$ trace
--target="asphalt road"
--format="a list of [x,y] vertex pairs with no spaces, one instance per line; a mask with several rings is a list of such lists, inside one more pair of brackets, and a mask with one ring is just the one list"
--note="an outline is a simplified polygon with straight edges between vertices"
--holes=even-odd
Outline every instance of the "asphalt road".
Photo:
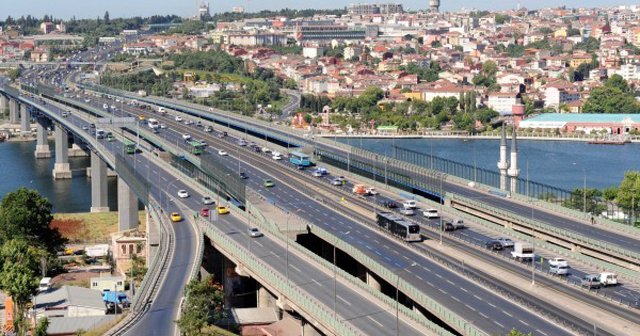
[[[556,325],[539,317],[536,313],[511,302],[451,271],[399,243],[390,237],[356,223],[335,211],[330,211],[318,205],[316,201],[294,187],[280,182],[287,177],[273,177],[281,168],[266,163],[249,165],[240,163],[240,169],[248,174],[247,185],[280,206],[292,212],[297,211],[309,221],[339,236],[348,231],[351,233],[342,237],[346,242],[357,247],[371,257],[391,269],[403,269],[417,262],[417,266],[404,269],[402,277],[418,288],[488,333],[507,334],[512,328],[544,335],[558,335],[571,334]],[[219,139],[194,126],[190,127],[175,122],[170,115],[164,116],[154,115],[161,123],[165,123],[168,128],[160,130],[159,135],[171,143],[177,144],[188,151],[181,136],[187,128],[194,139],[204,139],[211,144],[216,143]],[[235,151],[234,147],[230,142],[223,146],[209,148],[207,155],[217,156],[218,149],[225,149],[232,156],[223,156],[219,159],[233,171],[237,171],[238,163],[233,156]],[[274,179],[277,185],[272,188],[263,188],[264,179]]]

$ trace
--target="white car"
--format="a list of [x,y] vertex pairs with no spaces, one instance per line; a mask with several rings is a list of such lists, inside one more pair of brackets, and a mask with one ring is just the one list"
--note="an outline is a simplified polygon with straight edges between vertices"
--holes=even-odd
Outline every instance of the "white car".
[[183,141],[184,140],[190,140],[191,138],[192,137],[188,134],[182,134]]
[[256,228],[253,228],[249,229],[249,235],[254,238],[259,237],[261,237],[263,234],[259,231],[260,230]]
[[205,205],[210,205],[215,203],[212,197],[210,196],[203,196],[202,199],[202,203]]
[[177,193],[180,198],[187,198],[189,197],[189,193],[185,190],[179,190],[178,193]]
[[568,262],[566,259],[558,257],[554,258],[549,259],[549,264],[552,266],[568,266]]
[[181,122],[183,120],[180,116],[176,116],[175,119],[176,122]]
[[509,238],[501,237],[497,238],[496,237],[496,241],[500,242],[504,248],[513,247],[514,247],[515,244],[514,241]]
[[164,124],[160,124],[159,126],[161,129],[165,129],[168,127]]
[[408,208],[404,208],[399,210],[400,213],[406,216],[413,216],[415,213],[416,212],[412,209]]
[[268,153],[272,151],[267,147],[262,147],[261,150],[263,153]]
[[370,187],[366,189],[367,194],[372,195],[378,195],[379,193],[374,187]]
[[227,156],[228,154],[227,152],[223,150],[219,150],[218,153],[220,156]]
[[282,160],[282,155],[280,153],[276,152],[274,152],[272,156],[272,159],[277,160]]
[[423,211],[423,216],[427,218],[438,218],[440,217],[437,209],[430,208]]

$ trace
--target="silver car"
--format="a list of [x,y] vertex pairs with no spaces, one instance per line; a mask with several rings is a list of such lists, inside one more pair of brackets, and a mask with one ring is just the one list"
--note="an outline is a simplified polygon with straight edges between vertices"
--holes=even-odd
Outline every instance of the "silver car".
[[258,228],[251,228],[250,227],[249,232],[250,237],[256,238],[257,237],[261,237],[263,234],[260,232]]
[[406,216],[411,216],[415,215],[415,211],[413,209],[407,208],[403,208],[399,210],[400,213]]
[[551,274],[560,275],[568,275],[570,267],[567,265],[551,265],[549,269],[549,271]]

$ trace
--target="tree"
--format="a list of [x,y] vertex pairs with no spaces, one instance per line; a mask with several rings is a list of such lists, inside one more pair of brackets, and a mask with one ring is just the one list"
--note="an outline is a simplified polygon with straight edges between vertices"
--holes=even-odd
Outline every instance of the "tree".
[[515,329],[513,329],[506,335],[509,336],[533,336],[533,334],[531,333],[526,334]]
[[582,188],[575,188],[572,192],[569,199],[563,201],[563,206],[581,211],[585,209],[585,198],[586,200],[586,212],[594,215],[599,214],[607,209],[604,205],[598,202],[598,198],[602,197],[602,193],[600,190],[593,188],[586,188],[586,198],[585,195],[585,190]]
[[618,205],[629,212],[633,212],[634,218],[637,211],[640,203],[640,171],[630,171],[625,173],[624,177],[618,189],[617,198]]
[[109,24],[110,22],[110,16],[108,11],[106,11],[104,15],[103,19],[105,23],[105,24]]
[[597,88],[592,91],[589,98],[583,106],[583,112],[588,113],[640,113],[640,105],[633,95],[629,86],[625,80],[620,75],[614,75],[607,80],[603,86]]
[[24,188],[21,188],[16,191],[7,194],[0,203],[0,244],[12,239],[20,238],[25,240],[34,246],[42,247],[50,253],[54,254],[62,249],[66,241],[61,235],[58,230],[50,228],[50,223],[53,218],[51,213],[52,207],[51,203],[45,198],[41,197],[37,191]]
[[209,276],[202,281],[193,280],[188,284],[185,290],[187,299],[180,318],[177,323],[182,333],[187,336],[198,335],[202,335],[202,330],[208,323],[211,316],[213,318],[214,323],[220,320],[223,316],[223,304],[224,294],[220,285],[214,282],[212,276]]
[[30,302],[32,296],[36,293],[40,281],[39,261],[47,252],[37,248],[24,239],[13,239],[5,242],[0,250],[0,289],[12,298],[14,305],[14,325],[17,335],[25,335],[28,329],[28,320],[24,319],[27,306]]
[[47,330],[49,325],[49,321],[47,317],[44,317],[39,319],[36,327],[34,332],[34,336],[46,336],[48,335]]

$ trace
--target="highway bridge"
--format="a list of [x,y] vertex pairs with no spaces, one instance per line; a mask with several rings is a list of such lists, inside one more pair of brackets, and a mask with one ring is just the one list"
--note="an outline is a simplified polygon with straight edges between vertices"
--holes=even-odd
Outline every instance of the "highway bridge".
[[[171,323],[181,295],[180,289],[193,274],[187,269],[198,263],[198,248],[177,249],[177,244],[198,241],[202,231],[238,267],[238,271],[259,280],[265,290],[275,296],[281,307],[299,312],[323,334],[345,334],[408,334],[457,332],[463,334],[505,334],[512,328],[547,335],[563,335],[585,330],[585,321],[545,307],[544,302],[538,303],[525,293],[518,293],[519,298],[533,305],[524,305],[471,279],[446,262],[445,257],[402,243],[372,228],[371,213],[378,208],[375,201],[356,199],[345,190],[337,191],[327,188],[329,182],[316,179],[283,163],[275,163],[267,156],[253,152],[238,144],[238,139],[253,136],[271,147],[285,151],[290,148],[308,148],[326,163],[334,163],[336,172],[359,174],[392,190],[417,192],[426,204],[435,198],[468,215],[491,219],[484,224],[535,236],[542,246],[560,237],[543,227],[558,221],[574,223],[564,228],[565,232],[578,231],[569,243],[601,251],[604,243],[610,251],[596,260],[630,278],[634,278],[633,254],[626,253],[616,260],[604,258],[617,255],[618,244],[625,240],[632,246],[635,232],[616,233],[613,223],[600,223],[602,237],[594,236],[583,221],[517,200],[492,195],[445,176],[387,158],[381,158],[315,137],[278,128],[213,109],[205,109],[184,103],[155,98],[141,98],[126,93],[108,91],[122,101],[127,98],[169,108],[172,115],[163,115],[123,103],[114,109],[103,110],[103,104],[116,105],[115,99],[92,95],[69,97],[50,89],[36,92],[42,97],[24,96],[6,86],[2,90],[10,104],[30,105],[40,116],[53,121],[59,129],[76,135],[96,153],[96,166],[100,168],[104,141],[93,138],[88,124],[102,119],[147,116],[153,115],[168,127],[155,133],[143,126],[117,125],[114,129],[129,129],[118,136],[133,138],[135,132],[140,133],[142,152],[129,162],[119,143],[106,144],[107,152],[121,159],[113,162],[118,173],[133,175],[128,182],[154,211],[197,211],[200,204],[192,198],[181,204],[168,189],[188,189],[192,195],[211,193],[224,189],[224,195],[245,199],[237,204],[253,213],[234,207],[230,217],[219,216],[220,226],[189,219],[192,225],[166,226],[167,237],[173,237],[176,248],[169,248],[167,262],[178,259],[186,277],[161,283],[176,294],[161,301],[153,300],[146,307],[144,317],[125,330],[133,334],[158,323]],[[280,286],[294,278],[293,265],[304,274],[323,274],[330,280],[331,263],[346,271],[336,278],[333,294],[317,277],[305,278],[301,273],[294,288]],[[300,244],[290,239],[290,232],[259,212],[275,215],[278,211],[306,230],[305,238],[298,237]],[[235,174],[240,169],[250,177],[243,182],[245,198],[230,186],[221,187],[220,174]],[[268,233],[257,251],[246,234],[250,221],[261,221],[260,226]],[[184,133],[205,141],[209,144],[206,154],[196,157],[183,139]],[[403,314],[398,328],[394,328],[393,301],[378,295],[394,289]],[[64,136],[57,136],[56,143],[57,176],[64,176]],[[214,135],[197,126],[176,122],[175,115],[187,119],[197,118],[217,130]],[[353,297],[363,309],[356,312],[349,306],[336,304],[338,295],[350,303]],[[537,222],[513,216],[535,210]],[[324,308],[310,306],[305,296],[318,297]],[[414,312],[419,312],[447,328],[434,327]],[[324,269],[314,269],[310,260],[329,262]],[[265,188],[261,182],[266,179],[275,179],[276,188]],[[162,161],[153,154],[170,153],[174,160]],[[567,251],[574,258],[594,258],[589,254]],[[290,245],[297,247],[298,259],[289,259]],[[359,207],[342,207],[339,201],[344,198]],[[101,207],[101,192],[96,191],[95,208]],[[206,177],[217,181],[217,186],[202,184]],[[361,286],[352,280],[360,277],[369,285]],[[84,86],[88,89],[104,92],[104,87]],[[72,109],[71,117],[61,117],[65,109]],[[437,226],[437,222],[423,221],[424,227]],[[307,253],[314,250],[322,258],[318,259]],[[503,289],[508,283],[493,279]],[[231,155],[219,156],[219,150],[225,150]],[[383,325],[382,329],[371,322],[371,318]],[[44,144],[39,143],[40,153],[45,153]],[[312,283],[316,288],[299,288]],[[331,315],[332,298],[336,313]],[[380,319],[375,313],[383,306]],[[224,128],[229,136],[220,138]],[[100,190],[102,183],[96,182],[94,187]],[[597,329],[599,334],[607,334],[606,330]],[[44,132],[46,122],[38,130]]]

